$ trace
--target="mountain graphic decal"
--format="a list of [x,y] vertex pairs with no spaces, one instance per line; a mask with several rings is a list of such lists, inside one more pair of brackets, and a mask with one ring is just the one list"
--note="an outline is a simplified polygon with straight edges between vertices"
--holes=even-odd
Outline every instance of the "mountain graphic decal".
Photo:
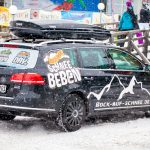
[[143,84],[142,82],[138,82],[135,76],[133,76],[128,86],[129,87],[125,87],[122,83],[117,75],[114,75],[109,84],[106,85],[98,94],[94,92],[90,92],[87,97],[89,99],[92,94],[97,100],[101,100],[102,97],[105,91],[107,93],[110,89],[113,81],[116,77],[118,79],[119,83],[123,88],[123,89],[118,98],[117,101],[121,100],[125,94],[129,93],[130,94],[134,94],[134,91],[133,90],[135,85],[137,84],[141,86],[141,90],[147,92],[150,97],[150,92],[145,88],[143,88]]
[[145,88],[143,88],[143,83],[142,82],[138,82],[135,76],[133,76],[130,82],[128,87],[124,89],[123,90],[120,94],[119,99],[118,97],[118,101],[122,99],[124,95],[128,93],[133,94],[134,94],[134,91],[133,90],[135,85],[138,84],[141,86],[141,90],[146,92],[146,94],[147,92],[150,97],[150,92]]
[[92,92],[89,93],[87,97],[89,99],[91,95],[92,95],[98,99],[96,100],[100,100],[104,93],[105,91],[106,93],[110,90],[111,86],[111,85],[114,79],[117,78],[119,82],[119,83],[123,88],[124,89],[126,88],[124,86],[117,75],[114,75],[109,84],[108,84],[103,88],[99,94]]

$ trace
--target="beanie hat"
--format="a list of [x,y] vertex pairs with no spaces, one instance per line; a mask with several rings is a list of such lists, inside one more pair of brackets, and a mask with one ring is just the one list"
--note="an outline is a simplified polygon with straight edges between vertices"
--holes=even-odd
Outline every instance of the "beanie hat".
[[133,4],[129,1],[127,1],[126,4],[127,7],[131,7],[132,5]]

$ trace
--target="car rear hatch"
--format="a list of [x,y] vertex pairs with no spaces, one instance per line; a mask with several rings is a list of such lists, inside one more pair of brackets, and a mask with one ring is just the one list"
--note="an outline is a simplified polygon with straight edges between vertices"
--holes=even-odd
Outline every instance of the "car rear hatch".
[[[10,100],[15,98],[16,96],[20,91],[22,84],[26,82],[26,83],[31,82],[30,78],[32,73],[27,73],[26,70],[34,68],[37,62],[38,54],[39,56],[39,51],[34,49],[32,48],[34,47],[20,45],[12,44],[0,44],[0,104],[2,104],[2,101],[7,99]],[[36,76],[38,75],[36,74],[35,74]]]

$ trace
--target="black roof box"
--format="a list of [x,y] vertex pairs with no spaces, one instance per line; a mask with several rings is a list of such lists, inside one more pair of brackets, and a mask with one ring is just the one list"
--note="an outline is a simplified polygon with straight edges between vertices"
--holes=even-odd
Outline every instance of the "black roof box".
[[19,20],[11,22],[10,29],[13,33],[15,35],[22,38],[29,39],[52,39],[58,39],[62,38],[69,39],[91,39],[93,38],[99,40],[105,40],[111,37],[111,35],[109,31],[103,28],[96,26],[92,25],[82,24],[76,22],[65,20],[38,20],[26,21]]

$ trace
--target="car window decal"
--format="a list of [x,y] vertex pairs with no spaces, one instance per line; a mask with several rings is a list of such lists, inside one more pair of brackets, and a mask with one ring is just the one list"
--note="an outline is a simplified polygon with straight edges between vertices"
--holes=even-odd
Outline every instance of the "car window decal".
[[12,63],[23,65],[25,65],[25,67],[28,63],[30,55],[30,53],[25,51],[21,51],[21,53],[20,51],[14,59],[13,59]]
[[11,51],[9,49],[7,50],[0,51],[0,61],[3,62],[7,62],[11,53]]
[[0,65],[3,66],[7,66],[14,67],[18,69],[21,69],[34,68],[37,62],[38,54],[39,56],[39,51],[30,49],[20,48],[14,48],[0,47]]
[[44,61],[46,62],[49,73],[47,75],[48,77],[49,87],[53,89],[53,88],[57,88],[68,84],[72,84],[76,82],[81,81],[81,75],[79,69],[72,66],[71,64],[70,57],[63,52],[63,50],[59,50],[56,52],[50,52],[45,56]]
[[62,50],[61,50],[57,52],[55,52],[57,53],[48,58],[48,63],[51,64],[56,64],[58,62],[63,58],[64,54]]

